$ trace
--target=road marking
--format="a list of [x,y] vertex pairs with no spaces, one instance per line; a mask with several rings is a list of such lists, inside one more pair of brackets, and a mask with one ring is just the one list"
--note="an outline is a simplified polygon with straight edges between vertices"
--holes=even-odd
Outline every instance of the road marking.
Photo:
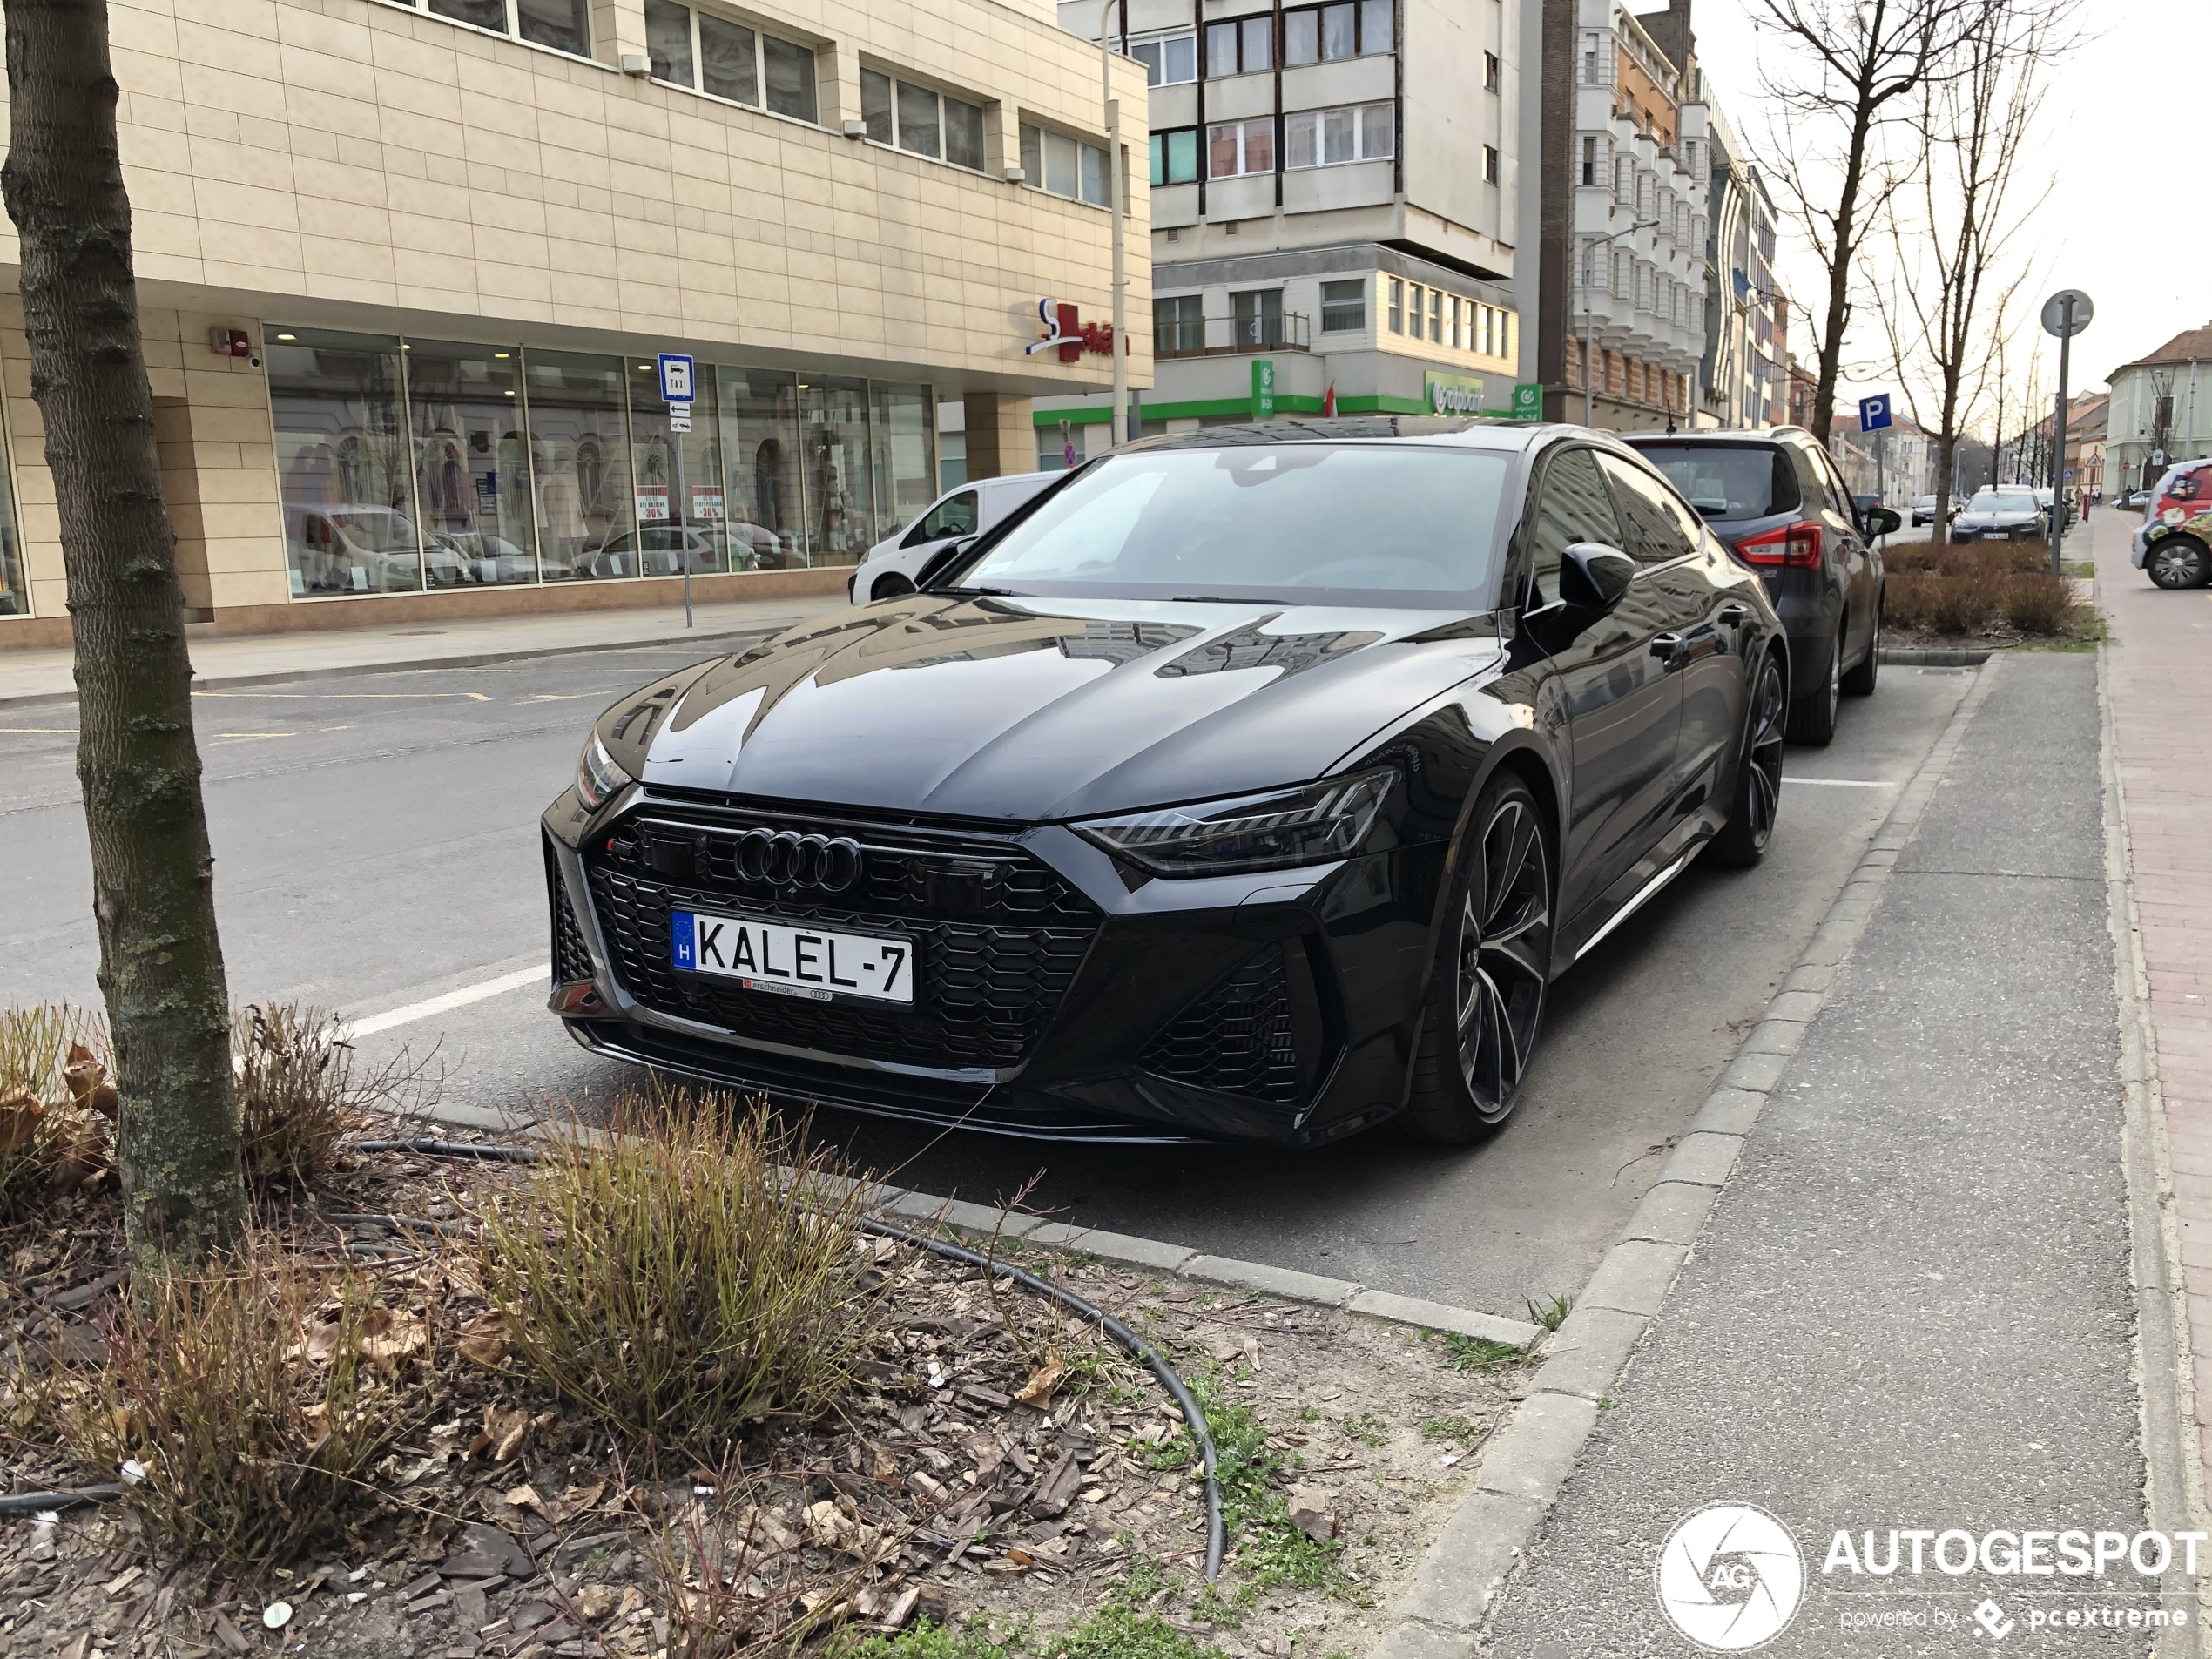
[[396,693],[277,693],[246,691],[195,691],[191,694],[196,698],[283,700],[372,700],[447,698],[457,698],[485,702],[494,700],[487,694],[471,691],[417,691]]
[[550,983],[550,964],[541,964],[352,1022],[352,1035],[359,1038],[408,1024],[513,991],[532,982]]
[[76,735],[76,728],[0,728],[0,734],[16,735],[24,734],[61,735]]
[[1794,776],[1785,772],[1783,781],[1786,784],[1801,784],[1827,786],[1871,788],[1891,788],[1898,786],[1895,782],[1888,780],[1857,780]]
[[289,738],[298,734],[290,732],[222,732],[215,735],[219,738],[226,740],[260,740],[276,738]]

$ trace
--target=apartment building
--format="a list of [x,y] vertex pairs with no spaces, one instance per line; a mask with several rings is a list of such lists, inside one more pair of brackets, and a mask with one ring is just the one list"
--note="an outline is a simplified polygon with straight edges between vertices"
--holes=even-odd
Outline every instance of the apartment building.
[[1764,180],[1738,142],[1719,102],[1708,91],[1707,105],[1710,179],[1704,283],[1705,343],[1699,368],[1697,424],[1734,430],[1781,424],[1785,415],[1788,301],[1778,291],[1773,265],[1777,249],[1777,215]]
[[1589,420],[1599,427],[1628,430],[1692,425],[1706,335],[1711,152],[1707,107],[1690,26],[1689,0],[1674,0],[1666,11],[1634,15],[1621,0],[1544,0],[1540,73],[1542,145],[1535,170],[1541,183],[1537,361],[1546,418]]
[[[1510,412],[1521,327],[1514,290],[1519,200],[1520,8],[1517,0],[1345,0],[1302,4],[1278,0],[1064,0],[1062,27],[1095,43],[1103,21],[1112,48],[1142,64],[1149,86],[1149,175],[1153,287],[1149,320],[1157,381],[1138,406],[1139,431],[1148,434],[1296,413]],[[1105,434],[1103,400],[1039,401],[1039,464],[1083,457]]]
[[2103,487],[2109,496],[2128,489],[2155,485],[2164,463],[2212,455],[2212,324],[2179,333],[2157,349],[2113,371],[2108,380]]
[[[962,425],[967,471],[982,476],[1031,465],[1035,395],[1109,385],[1110,206],[1103,93],[1144,107],[1143,65],[1116,58],[1103,90],[1098,54],[1058,27],[1052,0],[113,0],[109,9],[142,310],[164,472],[191,614],[222,631],[319,628],[428,617],[674,603],[671,582],[688,570],[703,598],[838,590],[861,550],[909,520],[940,489],[940,426]],[[0,309],[0,648],[69,639],[57,521],[18,308]],[[1148,188],[1139,164],[1126,195],[1132,302],[1150,306]],[[1130,341],[1132,384],[1150,384],[1150,329]],[[692,360],[687,399],[662,377],[661,355]]]

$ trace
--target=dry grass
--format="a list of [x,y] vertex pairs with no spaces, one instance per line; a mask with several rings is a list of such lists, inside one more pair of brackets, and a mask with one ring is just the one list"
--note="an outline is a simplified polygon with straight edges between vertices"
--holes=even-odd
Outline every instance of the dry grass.
[[1946,545],[1939,549],[1928,543],[1898,544],[1885,550],[1884,567],[1889,575],[1996,575],[2048,572],[2050,557],[2048,544],[2043,542],[1984,542]]
[[1973,637],[2006,626],[2026,636],[2046,637],[2067,634],[2073,630],[2077,607],[2069,582],[2050,575],[2047,567],[2023,570],[1981,568],[1962,558],[1946,575],[1925,571],[1889,575],[1885,585],[1883,617],[1892,629],[1939,635]]
[[0,1009],[0,1219],[10,1218],[39,1191],[76,1187],[105,1174],[112,1161],[111,1125],[116,1111],[116,1092],[107,1076],[105,1029],[98,1017],[61,1004]]
[[416,1114],[428,1109],[438,1086],[426,1062],[412,1062],[406,1053],[379,1069],[364,1068],[337,1016],[310,1006],[273,1003],[250,1005],[233,1015],[233,1041],[241,1126],[241,1150],[245,1178],[257,1193],[281,1184],[309,1189],[318,1184],[342,1141],[363,1129],[374,1115]]
[[125,1496],[149,1532],[178,1554],[206,1555],[254,1568],[286,1561],[323,1534],[403,1427],[397,1372],[430,1359],[428,1322],[374,1305],[373,1281],[359,1270],[318,1271],[254,1239],[206,1272],[138,1278],[130,1298],[112,1305],[104,1332],[109,1352],[105,1367],[60,1385],[76,1396],[58,1414],[70,1448],[111,1477],[130,1460],[145,1472]]
[[2051,637],[2069,631],[2077,605],[2069,580],[2045,573],[2014,577],[2008,584],[2000,603],[2006,621],[2023,634],[2033,637]]
[[482,1208],[482,1236],[465,1244],[518,1360],[546,1383],[647,1450],[666,1447],[718,1460],[747,1420],[780,1413],[811,1417],[826,1410],[846,1386],[850,1364],[868,1340],[877,1296],[861,1246],[860,1187],[756,1105],[685,1093],[618,1099],[603,1138],[574,1126],[555,1132],[523,1194]]

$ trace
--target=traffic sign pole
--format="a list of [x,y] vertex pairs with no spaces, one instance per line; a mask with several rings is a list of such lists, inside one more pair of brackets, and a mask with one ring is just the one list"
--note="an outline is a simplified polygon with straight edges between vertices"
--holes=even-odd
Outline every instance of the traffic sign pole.
[[2050,524],[2051,571],[2054,577],[2062,576],[2061,544],[2068,515],[2066,496],[2066,443],[2071,338],[2088,327],[2094,311],[2089,297],[2082,291],[2067,289],[2048,297],[2042,308],[2040,320],[2045,330],[2060,341],[2057,400],[2054,414],[2054,459],[2051,469],[2054,499]]

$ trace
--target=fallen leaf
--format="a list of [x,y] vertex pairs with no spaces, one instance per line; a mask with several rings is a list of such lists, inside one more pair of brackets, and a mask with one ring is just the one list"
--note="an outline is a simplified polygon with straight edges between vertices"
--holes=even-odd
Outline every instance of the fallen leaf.
[[531,1485],[523,1484],[510,1489],[503,1494],[505,1501],[515,1507],[536,1512],[550,1521],[556,1518],[548,1514],[545,1501]]
[[599,1502],[606,1489],[606,1482],[599,1481],[586,1487],[571,1486],[564,1489],[558,1501],[561,1520],[564,1521],[592,1507]]
[[111,1123],[118,1119],[119,1109],[119,1095],[105,1068],[91,1051],[82,1044],[72,1044],[64,1077],[74,1104],[81,1109],[91,1109]]
[[16,1154],[32,1145],[37,1137],[39,1121],[44,1117],[47,1109],[24,1087],[18,1085],[0,1092],[0,1156]]
[[506,1358],[509,1345],[503,1314],[493,1309],[481,1315],[462,1328],[457,1346],[462,1357],[471,1363],[485,1368],[497,1367]]
[[1046,1404],[1068,1373],[1056,1352],[1049,1356],[1044,1364],[1037,1367],[1015,1397],[1022,1403],[1040,1407]]
[[484,1420],[486,1433],[489,1437],[490,1460],[496,1463],[502,1463],[511,1460],[520,1449],[530,1428],[530,1420],[528,1413],[519,1409],[493,1406],[486,1408]]
[[371,1308],[364,1321],[359,1349],[361,1357],[380,1366],[389,1367],[401,1359],[424,1349],[428,1341],[428,1327],[419,1317],[408,1312],[381,1307]]

